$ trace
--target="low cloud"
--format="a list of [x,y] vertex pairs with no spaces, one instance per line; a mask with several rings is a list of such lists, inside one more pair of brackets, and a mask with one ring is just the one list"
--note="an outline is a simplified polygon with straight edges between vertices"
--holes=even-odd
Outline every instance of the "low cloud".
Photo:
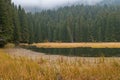
[[13,1],[16,5],[20,5],[24,7],[35,7],[40,8],[49,9],[62,6],[64,5],[68,5],[69,3],[69,5],[78,4],[84,4],[93,5],[100,2],[101,1],[103,0],[12,0],[12,3]]

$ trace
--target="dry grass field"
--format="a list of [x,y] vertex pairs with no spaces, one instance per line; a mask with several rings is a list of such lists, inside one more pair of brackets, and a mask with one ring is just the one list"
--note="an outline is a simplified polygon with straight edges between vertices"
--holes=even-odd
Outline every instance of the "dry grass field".
[[[41,48],[82,48],[80,47],[84,48],[86,47],[93,48],[120,48],[120,42],[115,42],[117,43],[113,42],[109,42],[99,43],[88,43],[90,42],[86,43],[51,43],[47,42],[49,43],[37,43],[31,44],[31,46],[35,46]],[[23,45],[29,45],[27,44],[20,44]]]
[[[0,49],[0,80],[120,80],[120,59],[118,58],[107,58],[103,57],[97,58],[87,58],[81,57],[83,58],[77,57],[73,57],[57,56],[57,59],[56,56],[52,56],[45,58],[47,56],[42,54],[40,55],[38,55],[36,52],[35,55],[42,56],[36,59],[34,58],[28,58],[32,55],[33,57],[33,52],[27,51],[24,49],[22,50],[21,48],[20,50],[16,49],[15,48],[12,52],[12,49],[5,49]],[[18,57],[14,56],[17,54],[26,54],[23,56],[19,55],[19,57],[17,56]],[[11,56],[12,55],[10,54],[11,53],[15,54]],[[29,55],[28,57],[26,56]],[[53,59],[54,58],[56,59]]]

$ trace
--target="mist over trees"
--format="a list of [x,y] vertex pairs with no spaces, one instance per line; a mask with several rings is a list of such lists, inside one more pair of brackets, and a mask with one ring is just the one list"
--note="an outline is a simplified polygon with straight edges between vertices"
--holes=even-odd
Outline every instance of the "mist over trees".
[[12,42],[19,43],[19,42],[24,43],[43,42],[47,41],[52,42],[97,42],[119,42],[120,40],[120,6],[118,5],[96,5],[92,6],[84,5],[68,6],[54,10],[45,10],[41,12],[31,13],[26,13],[25,11],[21,6],[17,7],[9,0],[0,0],[0,37],[1,37],[5,38],[8,42]]

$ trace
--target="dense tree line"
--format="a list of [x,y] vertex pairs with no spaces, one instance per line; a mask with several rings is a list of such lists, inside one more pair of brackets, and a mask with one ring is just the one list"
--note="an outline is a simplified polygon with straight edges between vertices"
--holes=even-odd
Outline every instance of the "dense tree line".
[[45,10],[40,12],[32,13],[26,13],[24,9],[19,6],[20,7],[18,7],[13,4],[12,4],[10,0],[0,0],[0,37],[6,38],[5,39],[9,42],[13,42],[17,43],[21,42],[24,43],[43,42],[45,41],[54,42],[58,41],[63,42],[116,42],[120,41],[120,6],[118,5],[100,5],[90,6],[84,5],[68,6],[54,10]]
[[32,20],[34,20],[30,22],[33,23],[32,27],[34,31],[33,32],[32,36],[35,36],[33,40],[35,41],[33,42],[39,42],[48,41],[52,42],[56,41],[67,42],[115,42],[120,41],[120,6],[110,6],[106,5],[102,6],[101,5],[93,6],[89,6],[77,5],[79,6],[75,6],[60,8],[56,10],[49,10],[43,11],[39,13],[32,14],[28,16]]
[[15,6],[12,2],[11,4],[11,0],[0,0],[0,37],[4,38],[7,42],[13,42],[17,43],[22,42],[29,42],[29,37],[28,26],[28,22],[27,15],[24,9],[19,6],[20,7]]
[[0,36],[4,37],[5,39],[9,40],[13,37],[12,33],[13,35],[13,30],[12,17],[13,19],[12,14],[12,10],[11,1],[9,0],[0,0]]

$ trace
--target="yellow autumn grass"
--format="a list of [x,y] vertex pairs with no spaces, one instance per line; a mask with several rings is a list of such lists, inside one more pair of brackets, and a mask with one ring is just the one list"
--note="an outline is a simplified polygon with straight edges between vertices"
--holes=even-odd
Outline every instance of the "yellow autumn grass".
[[15,46],[16,45],[12,43],[8,43],[3,47],[6,48],[14,48]]
[[85,61],[85,60],[78,59],[71,61],[73,60],[69,60],[65,59],[62,57],[54,61],[53,61],[46,59],[41,58],[36,60],[26,59],[28,58],[22,57],[16,58],[12,56],[12,57],[6,54],[5,53],[3,49],[0,49],[0,80],[119,80],[120,78],[120,63],[119,61],[115,61],[114,59],[110,62],[104,61],[107,59],[103,57],[102,57],[97,60],[95,58],[95,62],[91,63]]
[[21,44],[19,45],[30,46],[35,46],[39,48],[82,48],[80,47],[85,48],[120,48],[120,42],[106,42],[96,43],[98,42],[94,43],[90,42],[86,43],[82,42],[83,43],[51,43],[47,42],[49,43],[34,43],[30,45],[26,44]]

